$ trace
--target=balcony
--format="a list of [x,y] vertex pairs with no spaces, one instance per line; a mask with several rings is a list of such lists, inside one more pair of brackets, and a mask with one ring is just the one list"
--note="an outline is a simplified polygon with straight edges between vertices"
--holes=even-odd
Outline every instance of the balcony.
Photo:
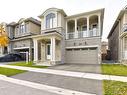
[[81,38],[90,37],[94,37],[99,36],[99,30],[98,29],[95,29],[91,30],[87,31],[89,32],[85,31],[81,31],[73,32],[68,32],[66,35],[66,39],[70,39]]

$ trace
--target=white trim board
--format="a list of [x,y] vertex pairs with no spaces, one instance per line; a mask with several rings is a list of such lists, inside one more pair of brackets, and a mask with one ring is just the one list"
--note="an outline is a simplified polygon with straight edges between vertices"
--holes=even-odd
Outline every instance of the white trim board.
[[20,47],[16,48],[12,48],[16,50],[17,49],[29,49],[31,47]]
[[66,47],[66,49],[70,49],[79,48],[88,48],[97,47],[98,48],[100,46],[96,45],[90,45],[88,46],[78,46]]

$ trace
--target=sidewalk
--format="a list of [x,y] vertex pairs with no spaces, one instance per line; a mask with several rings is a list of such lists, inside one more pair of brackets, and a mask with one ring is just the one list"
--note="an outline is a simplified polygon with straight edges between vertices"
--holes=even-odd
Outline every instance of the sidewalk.
[[[14,87],[12,88],[16,87],[20,86],[21,90],[24,88],[26,88],[28,90],[33,92],[33,89],[34,91],[35,89],[34,94],[31,93],[30,93],[31,95],[35,95],[36,94],[39,95],[44,95],[42,94],[47,95],[97,95],[95,94],[87,93],[73,90],[65,89],[57,87],[45,85],[38,83],[28,81],[17,79],[12,78],[1,75],[0,76],[0,84],[4,82],[4,84],[9,85]],[[14,91],[9,90],[9,92],[8,91],[8,89],[5,90],[7,90],[6,92],[11,93],[13,92],[13,95],[18,95],[14,93],[16,92]],[[39,93],[36,91],[40,91],[40,93],[38,94],[36,93]],[[25,87],[29,87],[29,89],[27,88]],[[22,91],[24,92],[27,90]],[[28,95],[28,94],[23,94],[26,95]],[[15,88],[16,91],[17,88]],[[4,95],[3,93],[2,95]],[[22,95],[24,95],[22,94],[20,94]]]
[[127,82],[127,77],[121,76],[107,75],[98,74],[90,73],[75,72],[70,71],[56,70],[48,69],[44,69],[34,68],[28,67],[16,66],[4,65],[0,65],[0,67],[3,67],[16,69],[25,70],[29,71],[42,73],[53,74],[57,75],[68,76],[82,78],[88,79],[103,80],[112,80],[116,81]]

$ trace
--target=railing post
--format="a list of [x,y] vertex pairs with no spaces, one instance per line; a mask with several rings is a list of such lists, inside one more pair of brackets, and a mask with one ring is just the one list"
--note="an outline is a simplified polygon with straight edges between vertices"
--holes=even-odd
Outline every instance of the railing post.
[[68,26],[67,25],[68,21],[66,21],[66,37],[65,35],[66,39],[68,39]]
[[90,34],[89,27],[89,15],[87,18],[87,37],[91,36],[88,34]]
[[75,34],[74,38],[78,38],[77,29],[77,19],[75,19]]

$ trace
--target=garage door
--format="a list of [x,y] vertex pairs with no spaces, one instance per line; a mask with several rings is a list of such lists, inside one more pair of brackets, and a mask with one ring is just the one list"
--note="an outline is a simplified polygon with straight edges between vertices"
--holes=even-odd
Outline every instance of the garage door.
[[66,63],[81,64],[97,64],[98,63],[97,52],[97,48],[83,48],[79,49],[80,48],[76,49],[66,49]]

